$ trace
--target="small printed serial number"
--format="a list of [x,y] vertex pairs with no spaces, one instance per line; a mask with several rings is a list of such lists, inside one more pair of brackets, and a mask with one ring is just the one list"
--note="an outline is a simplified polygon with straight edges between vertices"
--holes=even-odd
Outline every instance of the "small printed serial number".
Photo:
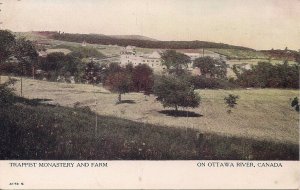
[[24,183],[22,182],[12,182],[10,183],[9,184],[9,185],[14,186],[24,185]]

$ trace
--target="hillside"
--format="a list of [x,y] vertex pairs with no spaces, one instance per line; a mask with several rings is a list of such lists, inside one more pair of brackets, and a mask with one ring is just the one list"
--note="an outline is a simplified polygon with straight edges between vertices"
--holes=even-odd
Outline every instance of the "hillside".
[[251,48],[229,45],[229,44],[209,42],[205,41],[160,41],[156,40],[144,36],[132,35],[123,35],[111,36],[99,34],[77,34],[65,33],[46,31],[37,31],[35,32],[30,32],[31,34],[39,36],[43,36],[45,38],[63,41],[72,42],[82,43],[84,41],[91,44],[113,45],[126,46],[130,45],[143,48],[171,49],[187,49],[210,48],[219,48],[224,49],[222,48],[235,49],[242,49],[246,50]]
[[20,104],[14,106],[8,107],[4,113],[0,108],[0,135],[1,139],[0,144],[0,159],[17,160],[37,160],[41,159],[54,160],[128,160],[200,160],[198,159],[208,160],[212,159],[217,160],[231,159],[272,160],[278,159],[291,160],[298,160],[297,145],[277,143],[265,141],[259,141],[243,138],[224,137],[211,134],[199,135],[199,131],[178,129],[155,125],[144,124],[118,118],[98,115],[98,125],[96,129],[95,124],[95,114],[87,110],[35,104],[33,105]]

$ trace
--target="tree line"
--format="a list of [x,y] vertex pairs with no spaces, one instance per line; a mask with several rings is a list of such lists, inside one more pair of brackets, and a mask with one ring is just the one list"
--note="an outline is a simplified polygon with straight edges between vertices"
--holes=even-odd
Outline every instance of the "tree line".
[[269,62],[260,62],[256,65],[252,65],[250,69],[246,69],[242,68],[237,65],[233,65],[233,70],[237,77],[237,78],[234,82],[242,87],[246,87],[267,88],[290,88],[299,89],[299,64],[290,64],[286,61],[282,64],[272,64]]
[[67,33],[53,32],[48,34],[47,36],[53,39],[58,40],[74,42],[82,43],[84,41],[88,42],[86,43],[96,44],[111,45],[128,46],[128,45],[145,48],[149,48],[170,49],[188,49],[209,48],[216,48],[242,49],[249,50],[252,48],[248,48],[239,46],[235,46],[222,43],[218,43],[202,41],[153,41],[149,40],[127,39],[119,39],[104,35],[90,34],[75,34]]

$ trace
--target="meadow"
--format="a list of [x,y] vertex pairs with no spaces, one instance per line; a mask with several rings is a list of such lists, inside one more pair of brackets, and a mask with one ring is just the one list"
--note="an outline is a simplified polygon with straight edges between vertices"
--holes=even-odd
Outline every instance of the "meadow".
[[[291,99],[299,95],[298,90],[270,89],[252,89],[222,90],[197,90],[202,99],[200,107],[194,109],[180,110],[183,111],[190,111],[180,117],[176,117],[168,115],[168,108],[165,108],[155,99],[154,95],[146,96],[141,93],[131,93],[123,95],[122,99],[124,100],[122,104],[116,104],[118,95],[110,92],[100,86],[96,86],[83,84],[71,84],[50,82],[28,79],[23,79],[23,97],[30,99],[48,99],[45,103],[56,104],[68,107],[84,107],[88,106],[93,111],[101,115],[108,116],[112,116],[142,123],[167,126],[177,128],[201,130],[204,133],[212,133],[224,136],[248,138],[260,140],[265,140],[277,142],[284,142],[298,144],[299,138],[299,115],[290,105]],[[226,113],[227,109],[224,103],[224,97],[231,93],[239,96],[238,104],[231,114]],[[16,93],[20,94],[20,82],[15,84]]]

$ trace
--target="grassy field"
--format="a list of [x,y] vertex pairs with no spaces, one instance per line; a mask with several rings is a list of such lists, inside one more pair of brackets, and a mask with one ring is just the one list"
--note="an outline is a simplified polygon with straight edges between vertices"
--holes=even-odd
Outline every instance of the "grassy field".
[[48,49],[46,51],[49,55],[49,53],[60,52],[61,52],[65,54],[67,54],[71,52],[69,49]]
[[258,51],[252,50],[248,50],[230,49],[219,49],[209,48],[209,50],[214,52],[225,56],[230,59],[268,59],[268,57],[263,53]]
[[[96,86],[80,84],[68,84],[25,79],[23,86],[23,94],[25,98],[34,99],[49,99],[48,103],[71,107],[75,105],[81,107],[87,106],[97,113],[104,116],[111,116],[148,124],[160,125],[183,129],[185,130],[189,128],[199,130],[204,133],[210,133],[228,137],[247,138],[258,140],[265,140],[280,143],[286,143],[299,144],[299,114],[290,106],[291,98],[299,96],[299,92],[295,90],[265,89],[235,90],[200,90],[198,91],[202,98],[202,102],[199,108],[193,109],[189,109],[190,115],[185,115],[181,117],[170,116],[161,111],[169,109],[163,108],[161,104],[155,100],[155,96],[145,96],[140,93],[132,93],[123,95],[124,104],[116,104],[117,98],[117,94],[113,94],[100,86]],[[230,114],[226,113],[226,109],[223,98],[230,93],[232,93],[240,96],[237,108]],[[20,84],[19,82],[14,85],[19,95],[20,93]],[[191,117],[193,112],[200,115],[197,117]]]

